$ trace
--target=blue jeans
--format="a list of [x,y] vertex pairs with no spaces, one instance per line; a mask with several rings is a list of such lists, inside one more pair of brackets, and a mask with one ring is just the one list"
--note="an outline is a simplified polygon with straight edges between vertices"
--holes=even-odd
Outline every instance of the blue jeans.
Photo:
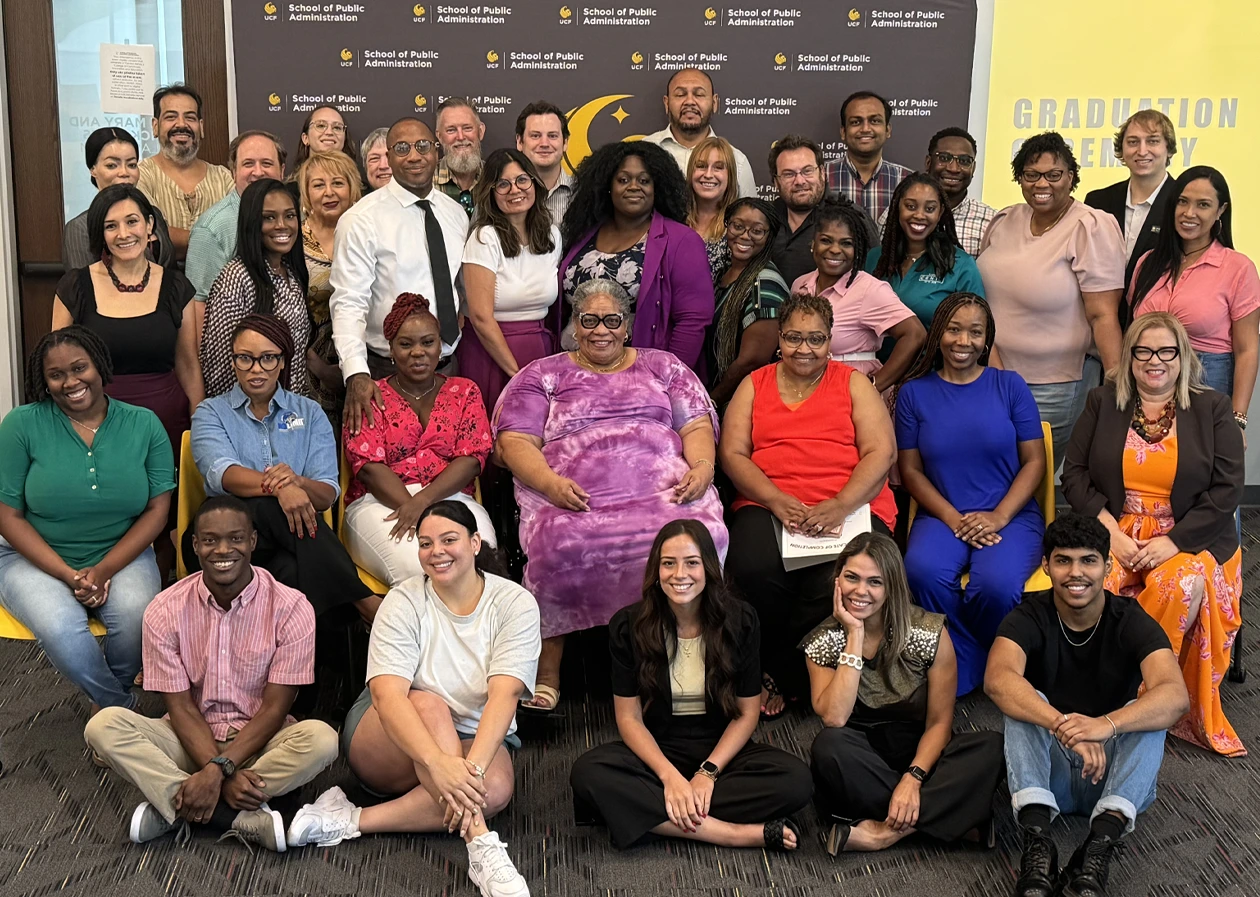
[[1234,381],[1234,357],[1232,353],[1215,353],[1195,352],[1204,367],[1204,383],[1210,388],[1226,395],[1232,396]]
[[1048,806],[1053,813],[1089,814],[1091,820],[1107,810],[1121,813],[1126,821],[1126,833],[1132,832],[1136,817],[1154,802],[1159,771],[1162,766],[1165,730],[1126,733],[1104,744],[1107,762],[1104,778],[1096,785],[1081,776],[1083,761],[1076,753],[1063,747],[1050,731],[1034,724],[1017,721],[1007,717],[1005,721],[1005,750],[1009,788],[1016,818],[1023,807],[1033,805]]
[[1084,409],[1088,391],[1100,384],[1101,363],[1093,356],[1085,356],[1081,380],[1056,383],[1028,384],[1039,411],[1041,419],[1051,425],[1055,469],[1061,465],[1066,447],[1076,422]]
[[[142,665],[142,619],[145,609],[160,590],[159,575],[151,546],[112,577],[106,603],[90,611],[76,600],[71,589],[59,580],[42,571],[0,538],[0,604],[31,631],[55,668],[102,707],[117,706],[132,708],[136,701],[130,690]],[[104,654],[89,629],[89,612],[105,624]]]

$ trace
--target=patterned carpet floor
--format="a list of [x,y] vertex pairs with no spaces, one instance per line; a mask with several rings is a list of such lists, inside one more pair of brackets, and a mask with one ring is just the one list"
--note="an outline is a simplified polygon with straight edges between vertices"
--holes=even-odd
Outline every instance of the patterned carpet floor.
[[[476,895],[466,875],[466,848],[447,835],[363,837],[331,849],[310,848],[274,855],[198,833],[187,847],[177,847],[170,837],[139,846],[127,842],[125,821],[140,798],[132,787],[90,763],[81,735],[87,716],[87,704],[49,665],[32,643],[0,641],[0,756],[6,771],[0,782],[0,897],[64,894],[88,897],[226,897],[230,895],[443,895]],[[811,808],[803,812],[803,848],[791,855],[662,841],[623,852],[612,850],[604,830],[574,825],[568,786],[568,768],[583,750],[616,736],[610,700],[565,696],[563,716],[530,733],[516,761],[516,797],[495,824],[536,897],[540,895],[806,895],[988,897],[1009,894],[1018,866],[1018,841],[1005,787],[994,797],[998,813],[997,848],[991,851],[945,846],[914,836],[882,854],[827,856],[819,842],[820,826]],[[1163,897],[1249,897],[1260,892],[1260,706],[1259,635],[1246,639],[1245,654],[1253,673],[1247,683],[1223,685],[1225,711],[1254,754],[1239,760],[1221,760],[1173,739],[1168,742],[1157,802],[1142,818],[1113,868],[1111,895]],[[819,724],[802,713],[760,727],[757,738],[805,757]],[[1260,612],[1260,511],[1245,515],[1245,616]],[[1000,721],[994,706],[981,696],[960,703],[955,728],[994,728]],[[362,800],[344,761],[340,761],[295,796],[304,802],[335,783]],[[1064,858],[1085,833],[1083,819],[1056,823],[1054,833]],[[320,708],[333,707],[337,682],[324,682]],[[157,699],[149,695],[144,708],[158,712]]]

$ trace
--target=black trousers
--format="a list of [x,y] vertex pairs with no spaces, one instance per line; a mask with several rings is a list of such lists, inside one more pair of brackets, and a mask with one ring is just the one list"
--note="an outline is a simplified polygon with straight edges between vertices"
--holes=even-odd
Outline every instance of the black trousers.
[[[612,844],[619,849],[630,847],[659,825],[668,821],[662,780],[623,742],[617,741],[598,746],[579,757],[570,773],[577,819],[603,821],[608,829]],[[708,816],[729,823],[762,823],[794,814],[808,803],[814,790],[808,767],[799,759],[779,749],[749,741],[721,772],[715,784]],[[690,777],[707,757],[718,739],[658,738],[660,750],[684,776]]]
[[[251,563],[268,570],[280,583],[303,592],[318,617],[337,607],[369,596],[374,593],[359,579],[355,565],[334,532],[318,517],[315,538],[306,533],[301,539],[289,530],[288,520],[275,497],[244,498],[252,514],[258,534],[258,540]],[[182,547],[186,565],[191,572],[201,568],[192,549],[192,530],[185,531]]]
[[[916,740],[894,746],[858,728],[824,728],[813,743],[810,760],[817,790],[816,801],[822,818],[885,820],[892,794],[913,757]],[[971,732],[954,734],[920,792],[920,813],[916,830],[943,841],[958,841],[969,831],[991,820],[994,793],[1004,772],[1003,739],[998,732]]]
[[[759,506],[745,506],[730,516],[728,524],[730,540],[726,564],[727,577],[736,592],[753,606],[759,617],[761,633],[761,663],[763,671],[772,677],[783,694],[788,697],[803,697],[810,693],[803,652],[796,649],[802,637],[833,612],[834,571],[832,563],[822,563],[790,571],[785,570],[779,547],[772,513]],[[872,515],[872,529],[891,536],[883,522]]]

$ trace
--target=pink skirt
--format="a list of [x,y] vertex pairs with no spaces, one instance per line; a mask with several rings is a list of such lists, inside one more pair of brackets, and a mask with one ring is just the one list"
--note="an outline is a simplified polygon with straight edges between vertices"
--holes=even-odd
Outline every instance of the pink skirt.
[[[470,321],[465,324],[459,344],[456,349],[459,375],[471,379],[478,385],[487,407],[487,414],[491,414],[509,378],[484,347]],[[521,368],[533,361],[553,354],[557,351],[555,335],[546,327],[546,320],[515,322],[500,322],[499,326],[510,350]]]

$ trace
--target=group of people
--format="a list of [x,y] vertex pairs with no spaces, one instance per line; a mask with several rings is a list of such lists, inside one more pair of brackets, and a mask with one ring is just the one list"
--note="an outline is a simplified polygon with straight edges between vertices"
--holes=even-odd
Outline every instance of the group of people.
[[[961,127],[937,132],[918,171],[884,160],[892,107],[867,90],[840,105],[844,153],[829,162],[812,139],[786,134],[768,153],[773,202],[759,198],[752,163],[709,125],[719,103],[709,74],[684,68],[666,84],[667,127],[639,142],[607,144],[566,173],[567,117],[553,103],[531,102],[518,116],[515,146],[481,156],[486,128],[467,99],[445,99],[433,127],[408,117],[356,144],[335,107],[317,108],[302,126],[291,182],[280,138],[252,130],[232,140],[227,170],[200,160],[201,98],[184,85],[154,95],[159,155],[141,161],[131,134],[102,128],[85,145],[97,199],[69,225],[51,329],[27,363],[28,403],[0,421],[0,603],[33,631],[53,664],[89,696],[92,752],[145,794],[129,825],[135,842],[204,822],[276,850],[390,831],[457,831],[469,845],[469,875],[487,896],[528,893],[489,819],[511,799],[517,713],[555,712],[566,635],[607,625],[618,740],[585,753],[571,770],[575,812],[626,848],[652,833],[732,846],[800,847],[796,813],[814,799],[832,852],[882,849],[912,833],[992,844],[992,798],[1002,771],[1003,734],[952,731],[955,699],[983,688],[1004,714],[1006,775],[1025,844],[1017,897],[1103,895],[1112,849],[1153,799],[1165,731],[1226,757],[1246,753],[1221,708],[1220,687],[1240,625],[1241,551],[1234,518],[1243,487],[1243,429],[1260,358],[1260,277],[1232,242],[1229,188],[1215,168],[1166,171],[1177,146],[1171,121],[1153,109],[1135,113],[1114,138],[1128,181],[1075,200],[1080,165],[1057,132],[1027,139],[1011,162],[1025,201],[997,212],[969,195],[977,144]],[[314,676],[316,624],[360,620],[372,626],[365,688],[337,733],[289,713]],[[286,822],[266,802],[313,779],[341,752],[377,804],[358,808],[335,786]],[[757,725],[806,700],[823,725],[808,763],[751,739]],[[208,498],[175,540],[172,490],[185,433]],[[1047,831],[1056,812],[1090,813],[1091,833],[1061,872]],[[785,563],[788,542],[818,546],[848,525],[866,530],[839,550]],[[143,718],[132,689],[143,666],[143,688],[164,694],[169,719]],[[1059,463],[1068,514],[1042,496]],[[502,574],[509,545],[525,559],[520,584]],[[195,573],[165,588],[176,550]],[[104,654],[92,643],[91,618],[109,631]],[[1024,593],[1039,568],[1052,588]]]

